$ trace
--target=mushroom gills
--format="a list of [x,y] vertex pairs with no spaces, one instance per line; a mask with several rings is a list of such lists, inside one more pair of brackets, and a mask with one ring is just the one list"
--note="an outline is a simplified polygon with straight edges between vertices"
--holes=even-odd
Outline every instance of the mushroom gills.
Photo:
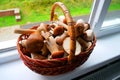
[[[65,40],[63,42],[63,47],[65,51],[69,54],[70,52],[70,37],[69,37],[65,38]],[[79,55],[81,51],[81,47],[82,48],[78,41],[76,41],[76,46],[75,55]]]

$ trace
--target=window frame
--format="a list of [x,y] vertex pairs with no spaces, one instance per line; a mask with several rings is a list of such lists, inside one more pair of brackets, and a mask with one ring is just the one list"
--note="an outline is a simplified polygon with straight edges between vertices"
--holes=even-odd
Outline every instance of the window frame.
[[102,27],[102,25],[104,21],[105,17],[107,14],[109,6],[110,6],[111,0],[94,0],[93,6],[91,12],[90,16],[89,21],[90,24],[92,29],[94,30],[96,37],[101,37],[107,35],[109,35],[120,31],[120,27],[118,27],[120,24],[116,25],[114,25],[107,27]]

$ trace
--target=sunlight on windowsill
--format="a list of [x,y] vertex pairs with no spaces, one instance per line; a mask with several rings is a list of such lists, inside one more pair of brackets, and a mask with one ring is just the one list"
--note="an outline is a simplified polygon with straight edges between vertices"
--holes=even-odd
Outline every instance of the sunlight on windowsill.
[[115,19],[104,21],[102,27],[107,27],[120,24],[120,18],[115,18]]

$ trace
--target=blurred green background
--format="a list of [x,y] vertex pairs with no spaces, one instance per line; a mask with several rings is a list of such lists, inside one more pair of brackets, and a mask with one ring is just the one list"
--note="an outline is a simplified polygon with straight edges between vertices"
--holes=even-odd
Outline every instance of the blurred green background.
[[[20,12],[21,16],[21,20],[20,22],[16,22],[15,17],[16,16],[8,16],[0,17],[0,27],[4,27],[14,25],[23,25],[29,23],[39,22],[44,21],[49,21],[50,17],[50,11],[53,3],[58,1],[63,2],[68,9],[69,9],[72,16],[72,17],[76,16],[87,15],[90,13],[93,1],[94,0],[1,0],[0,3],[0,10],[4,10],[14,8],[19,8],[21,13]],[[109,10],[109,11],[118,10],[120,9],[120,0],[112,0]],[[59,14],[57,15],[62,15],[62,11],[58,8],[57,10],[56,8],[56,12]]]

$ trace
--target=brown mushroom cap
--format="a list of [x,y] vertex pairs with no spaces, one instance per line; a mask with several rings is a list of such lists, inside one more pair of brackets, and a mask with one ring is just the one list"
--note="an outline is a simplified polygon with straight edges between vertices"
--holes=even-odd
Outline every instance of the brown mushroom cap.
[[54,28],[53,32],[54,36],[61,35],[64,31],[64,27],[60,26],[58,26]]
[[36,52],[40,52],[44,44],[43,39],[44,38],[40,35],[38,34],[40,33],[36,32],[32,34],[28,37],[28,38],[26,42],[26,45],[25,46],[28,51],[35,53]]
[[64,51],[62,50],[60,51],[59,51],[52,53],[51,57],[54,58],[60,58],[64,56]]

